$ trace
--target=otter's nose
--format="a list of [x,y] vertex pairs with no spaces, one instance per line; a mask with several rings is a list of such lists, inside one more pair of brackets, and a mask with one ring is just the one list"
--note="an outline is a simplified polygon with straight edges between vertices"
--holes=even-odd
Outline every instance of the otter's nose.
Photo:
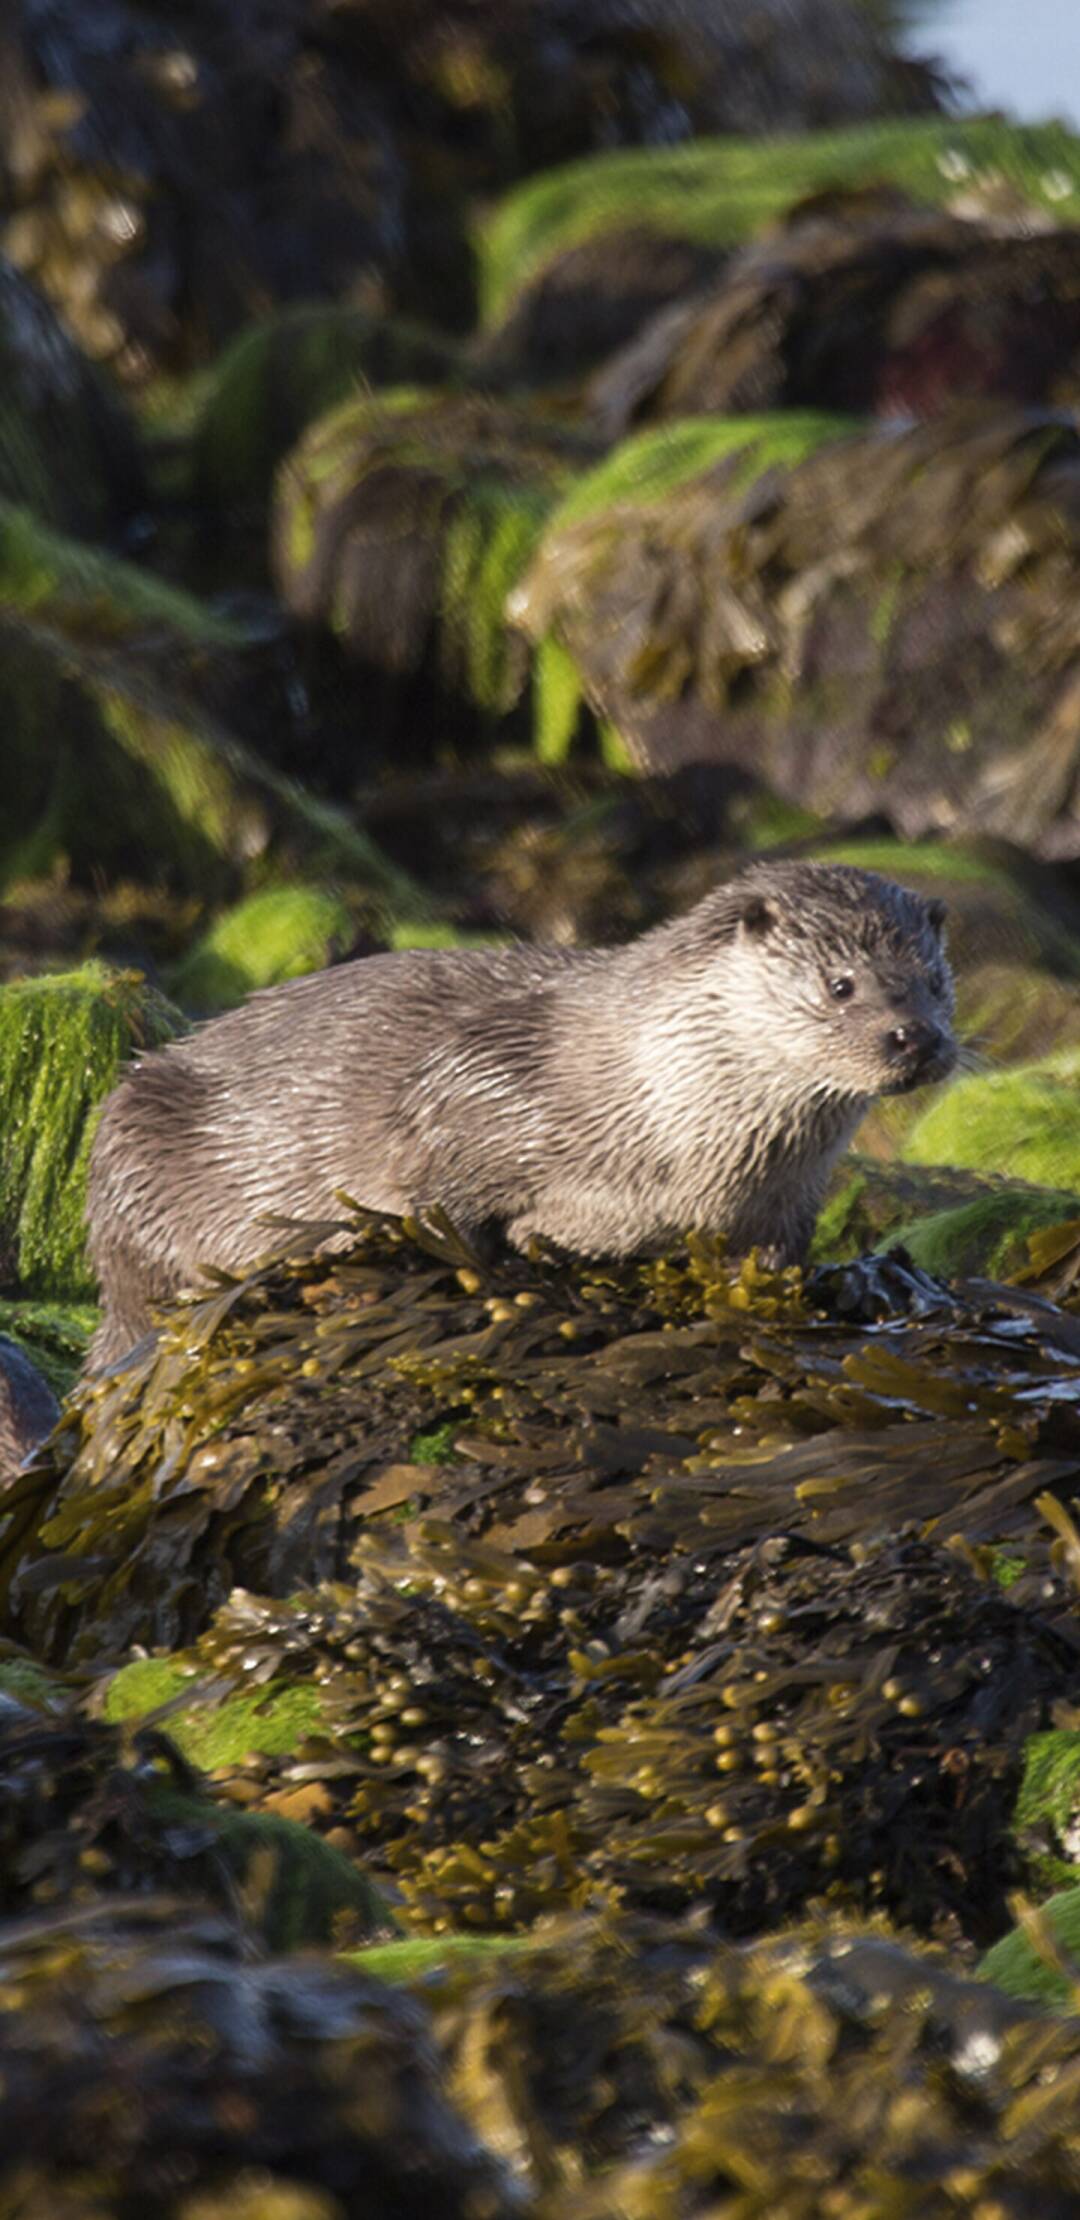
[[929,1022],[913,1019],[903,1019],[886,1033],[886,1047],[892,1055],[900,1059],[910,1073],[914,1074],[934,1064],[942,1054],[945,1047],[945,1037],[938,1027]]

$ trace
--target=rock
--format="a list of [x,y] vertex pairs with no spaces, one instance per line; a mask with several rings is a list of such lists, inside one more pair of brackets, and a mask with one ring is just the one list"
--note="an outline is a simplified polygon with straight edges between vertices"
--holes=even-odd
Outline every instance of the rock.
[[274,470],[310,424],[358,391],[390,385],[456,383],[464,376],[461,355],[447,339],[421,326],[330,303],[305,303],[262,319],[239,334],[217,359],[200,410],[194,438],[194,488],[201,519],[213,530],[258,532],[264,538]]
[[827,1266],[835,1259],[854,1259],[897,1243],[919,1269],[942,1279],[955,1280],[977,1276],[1002,1281],[1032,1277],[1031,1236],[1045,1229],[1070,1228],[1080,1214],[1080,1194],[1028,1184],[1017,1178],[978,1174],[946,1166],[878,1162],[864,1155],[842,1165],[818,1223],[812,1255]]
[[405,181],[394,118],[377,86],[308,36],[304,0],[285,0],[269,21],[251,1],[203,6],[180,0],[165,19],[120,0],[101,0],[92,21],[73,0],[23,0],[18,12],[26,71],[44,144],[5,231],[8,250],[58,304],[83,348],[134,384],[163,368],[175,372],[199,361],[270,302],[366,290],[376,305],[401,251]]
[[137,974],[113,973],[91,962],[78,971],[0,986],[0,1129],[5,1137],[0,1159],[0,1277],[4,1286],[31,1296],[72,1300],[94,1294],[85,1259],[83,1216],[92,1113],[113,1086],[122,1066],[135,1049],[160,1045],[183,1025],[179,1014]]
[[[505,2220],[520,2207],[501,2170],[441,2091],[425,2013],[409,1999],[329,1959],[253,1957],[249,1935],[228,1918],[152,1897],[143,1904],[82,1906],[4,1933],[0,1946],[6,1981],[0,2016],[0,2195],[18,2195],[34,2220],[62,2212],[89,2220],[129,2210],[152,2211],[171,2220],[361,2220],[366,2211],[399,2220]],[[82,2194],[93,2150],[93,2203]]]
[[[892,118],[854,129],[810,130],[757,140],[730,136],[605,155],[529,180],[504,197],[479,229],[481,307],[486,327],[506,323],[518,302],[569,249],[633,227],[680,238],[715,252],[744,245],[807,196],[840,195],[851,188],[892,189],[914,200],[947,207],[963,187],[963,213],[987,219],[983,185],[1014,194],[1013,224],[1068,223],[1080,216],[1080,139],[1061,125],[1011,126],[999,117]],[[726,134],[753,126],[733,119],[718,128]]]
[[0,1490],[16,1471],[24,1458],[49,1432],[59,1416],[60,1406],[47,1383],[18,1345],[6,1336],[0,1335]]
[[658,310],[696,291],[724,261],[722,253],[683,237],[627,223],[624,229],[571,245],[540,268],[534,280],[518,290],[506,319],[483,335],[473,354],[477,369],[489,376],[494,371],[539,385],[575,378],[633,338]]
[[166,13],[128,0],[97,0],[91,19],[76,0],[18,0],[6,29],[8,250],[58,304],[83,347],[135,383],[206,360],[234,330],[276,304],[324,299],[429,313],[460,328],[469,319],[472,279],[468,232],[474,204],[536,168],[611,145],[667,144],[702,130],[765,129],[870,115],[881,105],[927,111],[939,102],[933,71],[902,58],[854,0],[762,0],[751,29],[731,0],[485,0],[447,0],[435,14],[425,0],[356,0],[329,9],[312,0],[277,0],[269,15],[257,0],[175,0]]
[[86,1303],[62,1303],[0,1298],[0,1334],[19,1348],[56,1398],[65,1397],[82,1367],[88,1343],[98,1319],[97,1305]]
[[959,1164],[975,1171],[1005,1174],[1057,1189],[1080,1190],[1080,1105],[1077,1098],[1077,1080],[1080,1076],[1080,1047],[1068,1047],[1029,1064],[959,1078],[919,1116],[904,1140],[903,1153],[908,1162]]
[[275,508],[273,562],[282,598],[297,617],[329,626],[367,675],[373,725],[384,746],[398,749],[437,720],[440,740],[487,731],[510,715],[527,685],[528,657],[505,623],[504,603],[533,551],[545,516],[582,464],[597,454],[592,442],[551,420],[489,399],[434,396],[408,391],[348,403],[316,425],[280,470]]
[[[616,529],[651,531],[657,507],[702,483],[717,491],[750,488],[773,471],[782,471],[854,429],[844,418],[809,412],[780,412],[774,415],[691,419],[626,440],[592,470],[586,470],[550,513],[534,561],[507,599],[507,616],[531,636],[536,648],[534,676],[535,746],[543,762],[559,763],[571,752],[590,690],[585,674],[563,642],[576,636],[563,619],[562,594],[574,606],[591,570],[591,520],[608,519]],[[677,663],[666,672],[662,653],[654,671],[646,647],[634,674],[636,686],[651,680],[664,691],[677,690],[683,673]],[[734,603],[722,595],[716,622],[721,635]],[[591,701],[604,729],[611,726],[598,695]],[[742,625],[744,650],[753,649],[752,620]],[[585,553],[585,566],[578,566],[578,548]],[[677,595],[677,605],[688,601],[685,591]],[[559,550],[549,564],[549,550]]]
[[691,299],[653,319],[592,383],[589,412],[603,436],[617,439],[635,424],[694,414],[797,407],[904,418],[929,416],[962,400],[997,399],[1029,406],[1069,406],[1080,394],[1080,229],[1001,238],[952,216],[912,208],[868,214],[856,196],[851,209],[805,215],[786,230],[735,256],[721,277]]
[[137,567],[48,531],[24,510],[0,502],[0,676],[6,691],[9,788],[0,838],[0,887],[58,871],[82,885],[150,877],[153,883],[204,901],[238,896],[254,869],[301,867],[305,855],[406,915],[427,915],[427,905],[406,874],[384,859],[348,814],[306,790],[274,764],[299,754],[303,698],[277,621],[268,640],[265,624],[225,614]]
[[121,1905],[139,1895],[178,1900],[227,1914],[243,1901],[253,1940],[272,1950],[302,1949],[348,1937],[358,1942],[394,1929],[380,1896],[355,1865],[304,1826],[268,1813],[251,1813],[213,1796],[156,1725],[126,1740],[117,1727],[79,1717],[59,1686],[35,1687],[31,1660],[0,1657],[0,1779],[3,1785],[1,1916],[6,1923],[78,1900],[85,1876],[91,1873],[99,1910],[107,1919],[109,1898]]
[[781,797],[840,821],[883,813],[910,840],[932,831],[991,834],[1054,856],[1080,853],[1080,822],[1073,805],[1080,746],[1075,610],[1080,520],[1080,442],[1061,418],[958,410],[917,428],[828,441],[789,468],[741,478],[731,465],[707,466],[652,502],[604,501],[601,481],[592,514],[555,515],[512,602],[513,615],[537,644],[551,642],[573,662],[595,716],[614,723],[634,764],[652,771],[700,760],[753,767]]
[[29,505],[44,522],[66,531],[109,538],[119,535],[145,505],[146,491],[136,438],[120,407],[89,363],[84,360],[45,299],[6,261],[0,258],[0,498]]
[[253,991],[299,977],[350,953],[357,933],[347,903],[328,888],[294,881],[256,894],[221,914],[170,973],[169,987],[183,1007],[203,1017],[235,1005]]

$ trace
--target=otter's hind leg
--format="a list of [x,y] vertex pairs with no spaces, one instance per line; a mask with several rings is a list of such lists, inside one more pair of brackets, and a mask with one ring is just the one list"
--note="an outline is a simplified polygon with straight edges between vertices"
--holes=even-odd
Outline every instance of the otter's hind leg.
[[113,1361],[151,1328],[151,1306],[169,1298],[182,1286],[185,1252],[190,1239],[190,1135],[197,1134],[206,1091],[200,1076],[185,1069],[181,1059],[160,1053],[129,1073],[106,1100],[91,1151],[87,1211],[89,1258],[99,1284],[102,1319],[91,1345],[88,1363],[93,1370]]

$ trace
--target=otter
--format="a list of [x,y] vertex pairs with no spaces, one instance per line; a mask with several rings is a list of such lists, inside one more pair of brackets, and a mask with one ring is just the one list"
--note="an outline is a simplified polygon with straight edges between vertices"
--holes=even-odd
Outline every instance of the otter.
[[942,941],[945,908],[866,870],[799,861],[755,863],[683,914],[618,947],[416,951],[370,956],[269,989],[138,1062],[107,1099],[93,1146],[89,1184],[90,1254],[100,1282],[103,1318],[90,1355],[94,1368],[112,1361],[151,1326],[153,1305],[196,1282],[201,1263],[242,1271],[268,1246],[267,1215],[325,1220],[341,1190],[374,1211],[414,1215],[439,1205],[467,1236],[499,1232],[520,1250],[536,1235],[571,1252],[616,1257],[664,1249],[691,1230],[724,1232],[735,1256],[757,1247],[781,1265],[803,1260],[831,1167],[873,1099],[943,1077],[955,1062],[952,977]]

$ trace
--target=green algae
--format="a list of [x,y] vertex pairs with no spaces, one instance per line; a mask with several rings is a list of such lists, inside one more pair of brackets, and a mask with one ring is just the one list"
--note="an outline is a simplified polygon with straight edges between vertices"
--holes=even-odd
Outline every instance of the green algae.
[[0,1645],[0,1694],[43,1714],[62,1712],[70,1704],[70,1694],[61,1678],[48,1672],[31,1657],[5,1645]]
[[1059,1191],[1080,1191],[1080,1099],[1076,1090],[1080,1071],[1080,1048],[1067,1048],[1040,1060],[1001,1071],[961,1077],[918,1118],[903,1142],[902,1157],[911,1163],[952,1164],[981,1172],[1002,1173]]
[[488,1960],[518,1955],[535,1947],[530,1936],[485,1935],[477,1934],[410,1936],[387,1943],[373,1943],[342,1954],[358,1971],[395,1986],[422,1983],[447,1972],[473,1967]]
[[0,988],[0,1231],[6,1283],[33,1298],[75,1301],[93,1296],[94,1288],[85,1259],[84,1215],[87,1166],[95,1112],[134,1050],[158,1046],[182,1028],[181,1015],[137,973],[112,972],[96,961],[75,972],[17,981]]
[[1007,1995],[1051,2006],[1066,2007],[1075,2015],[1080,2005],[1080,1885],[1059,1891],[1040,1904],[1034,1914],[992,1946],[979,1963],[980,1976]]
[[253,991],[305,975],[324,966],[348,948],[354,936],[354,922],[346,901],[329,887],[294,882],[261,890],[219,916],[169,974],[169,987],[183,1007],[207,1015],[233,1006]]
[[647,504],[704,475],[727,459],[742,456],[735,478],[736,486],[749,486],[768,469],[793,467],[825,444],[858,430],[856,420],[823,411],[791,411],[733,417],[697,416],[635,434],[625,440],[592,470],[585,471],[565,498],[552,510],[549,521],[552,530],[625,502]]
[[137,1659],[122,1668],[109,1685],[102,1715],[111,1722],[141,1720],[169,1705],[168,1734],[188,1762],[205,1772],[234,1767],[254,1755],[274,1756],[294,1753],[319,1726],[323,1712],[318,1688],[302,1683],[277,1687],[272,1681],[254,1692],[234,1691],[207,1709],[189,1668],[154,1659]]
[[59,1398],[66,1394],[80,1372],[91,1336],[98,1322],[99,1314],[96,1306],[86,1303],[55,1303],[0,1299],[0,1332],[15,1340],[41,1372]]
[[294,1821],[269,1813],[234,1811],[162,1783],[154,1783],[147,1794],[148,1817],[166,1832],[187,1827],[206,1837],[206,1847],[222,1858],[252,1927],[271,1951],[301,1950],[342,1939],[344,1933],[384,1932],[393,1924],[377,1891],[343,1853]]
[[938,1277],[978,1275],[1006,1282],[1027,1275],[1031,1263],[1030,1236],[1038,1230],[1075,1222],[1080,1208],[1077,1194],[1046,1192],[1019,1186],[986,1196],[968,1204],[898,1225],[891,1237],[907,1249],[917,1266]]
[[1024,1750],[1024,1767],[1013,1816],[1014,1832],[1033,1878],[1043,1886],[1055,1889],[1076,1881],[1078,1860],[1072,1853],[1080,1807],[1080,1733],[1063,1725],[1031,1736]]
[[421,1465],[437,1465],[454,1462],[457,1454],[454,1446],[456,1437],[462,1429],[462,1417],[458,1417],[444,1421],[435,1427],[418,1432],[412,1439],[409,1452],[411,1461]]
[[426,669],[444,694],[468,703],[484,719],[503,718],[520,698],[528,675],[528,656],[506,624],[506,600],[527,566],[551,507],[596,449],[596,444],[550,420],[488,399],[440,396],[409,389],[351,401],[314,425],[281,469],[275,509],[275,568],[282,593],[300,617],[327,623],[349,651],[399,680]]
[[1030,1277],[1031,1237],[1042,1229],[1069,1228],[1080,1209],[1078,1195],[973,1174],[954,1167],[881,1163],[859,1156],[848,1160],[837,1174],[815,1229],[812,1252],[815,1262],[851,1259],[889,1244],[902,1244],[918,1267],[938,1277],[988,1276],[1003,1282]]
[[200,501],[212,515],[236,509],[258,512],[264,508],[274,469],[310,424],[360,391],[374,387],[453,382],[461,373],[460,355],[450,342],[416,324],[333,303],[311,302],[283,309],[259,321],[233,339],[204,378],[194,436],[194,472]]
[[877,872],[891,878],[898,877],[937,883],[946,880],[1009,892],[1014,885],[1006,869],[978,851],[964,845],[930,840],[904,841],[889,839],[865,840],[842,840],[825,842],[807,851],[819,860]]
[[737,246],[762,230],[802,196],[838,186],[888,181],[915,197],[939,204],[987,172],[1001,177],[1058,223],[1075,221],[1080,204],[1080,141],[1062,125],[1017,126],[995,118],[936,118],[884,122],[792,136],[702,139],[674,148],[619,152],[570,163],[512,190],[479,227],[477,240],[482,316],[488,327],[504,321],[519,290],[559,253],[606,229],[645,225],[714,246]]
[[[792,468],[822,446],[856,429],[853,420],[823,412],[795,411],[737,417],[693,417],[634,435],[622,442],[593,469],[584,471],[567,494],[552,507],[543,525],[543,545],[583,519],[610,513],[615,523],[623,506],[647,506],[728,464],[733,487],[746,489],[767,470]],[[556,633],[545,633],[537,639],[533,670],[534,747],[541,762],[556,764],[566,761],[580,728],[587,693],[579,668]],[[632,767],[616,725],[605,721],[619,747],[614,764],[610,743],[603,759],[624,772]],[[523,559],[517,576],[524,577],[527,565]],[[803,829],[810,829],[815,821],[807,816]]]

